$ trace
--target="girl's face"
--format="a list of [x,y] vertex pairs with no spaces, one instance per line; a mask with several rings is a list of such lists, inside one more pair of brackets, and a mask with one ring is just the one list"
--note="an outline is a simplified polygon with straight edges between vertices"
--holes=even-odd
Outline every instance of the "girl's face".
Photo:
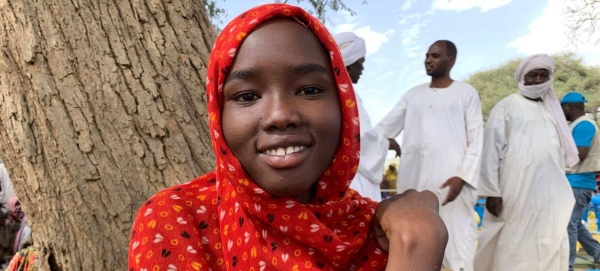
[[269,193],[279,196],[291,196],[304,203],[310,202],[314,192],[314,184],[331,163],[338,146],[341,122],[341,111],[336,87],[328,54],[312,32],[295,21],[288,19],[275,19],[258,27],[249,34],[239,49],[223,88],[223,111],[222,122],[224,137],[228,145],[252,180]]

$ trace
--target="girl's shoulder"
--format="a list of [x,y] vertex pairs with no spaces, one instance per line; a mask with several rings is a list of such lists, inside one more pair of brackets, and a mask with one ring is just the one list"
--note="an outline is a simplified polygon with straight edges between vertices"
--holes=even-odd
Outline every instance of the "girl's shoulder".
[[[164,189],[146,201],[140,208],[135,218],[131,233],[129,251],[129,267],[138,270],[145,268],[149,270],[156,265],[166,268],[173,266],[184,268],[206,265],[208,260],[203,257],[207,250],[204,238],[212,233],[213,229],[218,227],[218,222],[216,218],[217,208],[217,195],[214,174],[210,173],[189,182]],[[181,261],[182,257],[186,261]]]

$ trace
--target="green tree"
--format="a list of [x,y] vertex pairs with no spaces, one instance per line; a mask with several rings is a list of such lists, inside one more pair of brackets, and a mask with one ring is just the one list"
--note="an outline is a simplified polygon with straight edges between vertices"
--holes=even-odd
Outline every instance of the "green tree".
[[[342,0],[275,0],[273,2],[293,4],[298,4],[307,3],[310,7],[308,11],[323,22],[327,22],[327,10],[338,11],[344,11],[349,13],[354,16],[356,13],[353,9],[349,8]],[[206,9],[207,13],[213,24],[217,25],[223,23],[223,21],[228,15],[224,9],[220,7],[219,3],[227,0],[200,0]],[[364,0],[362,4],[366,4],[366,0]]]
[[[596,108],[600,107],[600,67],[587,65],[583,64],[583,60],[579,57],[572,53],[553,55],[556,65],[556,69],[554,77],[554,87],[559,98],[569,91],[577,91],[582,93],[589,101],[586,105],[586,110],[595,114]],[[496,68],[484,71],[478,72],[470,76],[466,81],[475,87],[478,91],[481,98],[483,114],[486,119],[493,106],[503,98],[513,93],[517,92],[517,84],[514,78],[514,73],[522,59],[514,59]]]

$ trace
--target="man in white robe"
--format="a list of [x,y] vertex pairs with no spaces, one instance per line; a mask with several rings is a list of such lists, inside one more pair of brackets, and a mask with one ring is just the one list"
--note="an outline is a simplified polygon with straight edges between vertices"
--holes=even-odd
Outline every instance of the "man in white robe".
[[429,190],[435,193],[442,204],[440,215],[446,224],[449,234],[449,239],[444,258],[443,265],[453,271],[472,271],[476,237],[476,227],[473,211],[477,198],[476,194],[478,170],[483,139],[483,123],[479,95],[471,85],[450,79],[450,72],[456,60],[456,47],[451,41],[436,41],[429,49],[426,56],[425,65],[427,74],[431,76],[431,82],[416,87],[408,91],[400,101],[376,128],[386,137],[397,137],[403,130],[402,153],[398,174],[397,187],[399,194],[409,189]]
[[[388,149],[397,149],[399,153],[399,146],[395,139],[388,139],[384,137],[378,132],[373,129],[369,116],[363,106],[362,101],[357,92],[355,92],[357,104],[359,110],[360,132],[360,160],[357,173],[351,183],[350,187],[358,192],[364,197],[368,197],[375,201],[382,201],[380,186],[383,176],[385,159],[387,154]],[[333,36],[340,50],[345,65],[352,82],[356,85],[362,73],[366,54],[366,46],[364,40],[351,32],[343,32]]]
[[545,54],[531,56],[524,60],[516,71],[515,76],[520,91],[503,99],[493,108],[487,121],[485,129],[479,188],[479,194],[487,197],[486,210],[474,266],[476,271],[568,271],[569,251],[567,228],[574,205],[573,193],[565,175],[565,163],[572,166],[578,162],[577,150],[558,100],[552,86],[552,75],[554,71],[554,60]]

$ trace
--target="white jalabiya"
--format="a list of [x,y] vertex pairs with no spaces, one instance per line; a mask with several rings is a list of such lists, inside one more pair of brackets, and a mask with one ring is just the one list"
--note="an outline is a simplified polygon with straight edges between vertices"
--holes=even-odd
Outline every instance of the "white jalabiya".
[[375,201],[382,201],[380,185],[382,181],[384,168],[385,160],[389,146],[389,140],[373,129],[369,116],[366,111],[359,96],[356,94],[357,105],[359,110],[360,128],[360,159],[358,171],[349,187],[359,192],[362,196],[370,198]]
[[568,269],[569,250],[567,229],[574,203],[573,193],[564,173],[564,155],[559,135],[556,126],[542,103],[528,100],[520,94],[513,94],[500,101],[493,109],[486,124],[479,188],[479,195],[503,198],[503,208],[499,218],[486,211],[475,261],[475,271],[563,271]]
[[483,139],[483,126],[480,102],[477,91],[470,85],[456,80],[451,86],[441,89],[430,88],[429,83],[418,86],[408,91],[400,101],[376,128],[386,137],[394,138],[403,130],[402,153],[397,182],[398,193],[408,189],[429,190],[435,193],[441,204],[447,196],[448,188],[441,189],[440,186],[450,178],[456,176],[461,178],[467,183],[454,201],[440,208],[440,215],[446,224],[449,232],[449,239],[444,258],[443,264],[453,270],[471,271],[475,249],[476,231],[473,209],[477,197],[476,193],[478,170]]
[[[357,173],[351,183],[350,187],[358,192],[364,197],[368,197],[376,201],[382,201],[380,186],[383,176],[383,172],[385,160],[389,146],[389,140],[373,129],[369,116],[363,105],[358,93],[356,93],[357,106],[359,110],[360,132],[360,160]],[[366,47],[364,39],[351,32],[343,32],[333,36],[340,49],[345,66],[349,66],[366,55]]]

